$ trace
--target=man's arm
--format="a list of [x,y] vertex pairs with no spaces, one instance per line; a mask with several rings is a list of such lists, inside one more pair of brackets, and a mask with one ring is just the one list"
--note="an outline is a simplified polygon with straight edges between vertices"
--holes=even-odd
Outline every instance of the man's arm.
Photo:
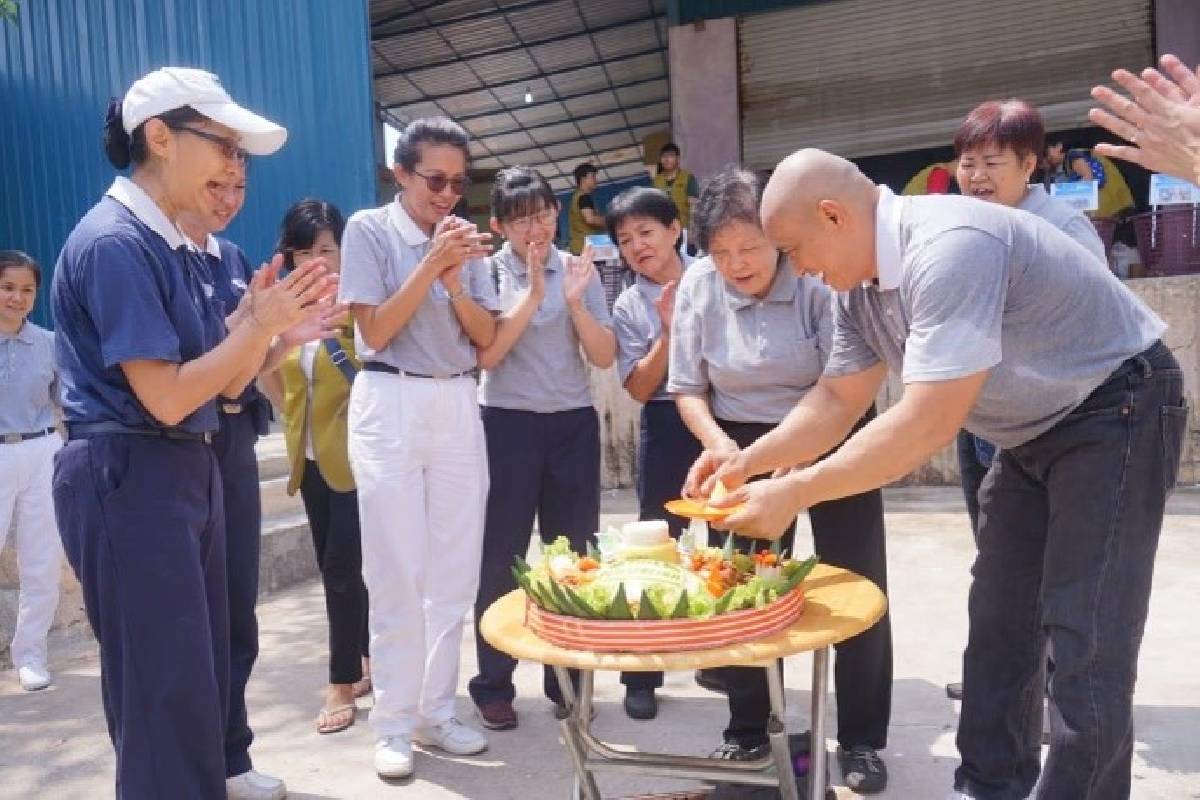
[[846,441],[833,455],[806,468],[780,478],[748,484],[713,505],[734,505],[745,502],[745,508],[728,517],[721,525],[744,535],[772,539],[778,538],[800,511],[819,503],[876,489],[907,475],[952,441],[963,424],[988,376],[986,371],[948,381],[907,384],[902,399]]

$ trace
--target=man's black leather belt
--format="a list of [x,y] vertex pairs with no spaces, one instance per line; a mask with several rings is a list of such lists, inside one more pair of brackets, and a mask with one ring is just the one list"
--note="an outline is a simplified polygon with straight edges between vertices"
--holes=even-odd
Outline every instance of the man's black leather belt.
[[185,441],[192,441],[208,443],[212,443],[212,432],[201,433],[186,431],[175,428],[148,428],[129,426],[117,422],[107,421],[91,423],[67,423],[68,438],[73,440],[103,435],[125,434]]
[[44,437],[55,432],[55,428],[49,427],[42,430],[31,432],[12,433],[0,434],[0,444],[14,444]]
[[389,364],[376,361],[365,361],[362,368],[366,371],[383,373],[414,378],[431,379],[451,379],[466,376],[473,376],[475,371],[469,370],[443,375],[433,375],[402,370]]

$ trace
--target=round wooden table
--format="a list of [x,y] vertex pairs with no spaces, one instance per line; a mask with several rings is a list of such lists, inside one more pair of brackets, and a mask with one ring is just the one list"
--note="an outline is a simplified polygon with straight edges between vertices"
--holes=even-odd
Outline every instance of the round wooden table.
[[[772,636],[719,648],[675,653],[634,654],[604,653],[563,649],[539,638],[524,625],[526,597],[519,589],[499,599],[482,615],[479,632],[494,647],[515,657],[554,666],[569,714],[562,722],[565,743],[576,773],[576,792],[587,800],[600,800],[593,772],[598,769],[779,787],[784,798],[799,798],[783,718],[784,695],[780,672],[774,665],[778,659],[803,652],[813,652],[811,743],[808,798],[816,800],[825,797],[825,713],[827,701],[829,648],[868,629],[886,613],[886,599],[880,590],[863,576],[838,568],[819,564],[802,585],[807,599],[804,611],[790,627]],[[621,751],[595,738],[590,729],[594,671],[685,671],[726,666],[757,666],[765,669],[770,694],[771,712],[768,729],[772,755],[754,761],[724,762],[700,757]],[[580,669],[580,684],[577,697],[567,670]]]

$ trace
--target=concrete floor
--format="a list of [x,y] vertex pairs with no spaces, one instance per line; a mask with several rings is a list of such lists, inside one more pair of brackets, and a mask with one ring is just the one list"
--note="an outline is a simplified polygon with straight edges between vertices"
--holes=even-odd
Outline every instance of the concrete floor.
[[[416,779],[389,786],[379,781],[372,772],[372,741],[364,702],[356,725],[347,732],[321,738],[312,727],[325,673],[325,625],[321,586],[312,582],[272,597],[260,606],[262,654],[249,689],[251,720],[258,734],[253,753],[259,769],[285,778],[296,800],[380,798],[471,798],[475,800],[569,797],[570,769],[548,706],[540,694],[540,668],[524,663],[518,670],[520,729],[491,736],[492,748],[478,759],[460,759],[419,752]],[[954,742],[956,704],[946,699],[942,684],[957,678],[966,628],[965,600],[972,549],[960,496],[955,489],[897,489],[886,494],[896,666],[891,744],[885,754],[892,780],[884,798],[939,799],[947,795],[957,758]],[[1133,797],[1146,800],[1200,798],[1200,643],[1194,633],[1200,553],[1200,492],[1177,493],[1163,535],[1153,600],[1142,653],[1136,704],[1137,737]],[[0,795],[7,797],[90,798],[112,796],[113,761],[100,706],[97,661],[93,644],[60,645],[55,655],[56,686],[42,693],[21,693],[13,672],[0,673]],[[608,739],[644,748],[704,754],[716,746],[725,718],[725,700],[696,688],[689,674],[669,674],[656,723],[630,722],[620,710],[621,688],[613,675],[598,679],[596,730]],[[678,783],[610,776],[600,778],[606,798],[687,786]],[[462,651],[460,716],[472,718],[464,686],[474,667],[473,633],[468,625]],[[807,691],[789,690],[789,728],[806,729]],[[622,492],[605,495],[605,514],[614,520],[632,518],[632,497]],[[787,662],[788,685],[806,687],[811,662],[800,656]]]

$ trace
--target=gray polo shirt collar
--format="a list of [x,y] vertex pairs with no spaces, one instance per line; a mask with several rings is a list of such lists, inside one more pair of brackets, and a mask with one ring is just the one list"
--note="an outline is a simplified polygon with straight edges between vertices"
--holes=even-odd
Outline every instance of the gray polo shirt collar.
[[639,273],[635,280],[636,286],[647,302],[653,303],[661,294],[663,286],[650,280]]
[[389,219],[396,228],[407,245],[414,248],[419,247],[430,241],[430,237],[415,223],[401,202],[401,196],[399,192],[395,197],[394,202],[389,205],[388,210]]
[[760,302],[793,302],[798,288],[798,280],[787,261],[781,259],[777,266],[776,273],[766,296],[762,298],[747,295],[737,290],[722,279],[722,284],[724,288],[728,304],[732,310],[738,311]]
[[877,204],[875,225],[876,231],[875,240],[877,272],[877,280],[869,284],[881,291],[891,291],[897,289],[901,284],[903,260],[900,235],[900,221],[902,201],[886,186],[879,186],[879,196]]
[[190,245],[187,239],[175,224],[164,214],[162,210],[142,188],[125,176],[118,176],[105,194],[124,206],[165,241],[171,249],[176,250],[181,247]]
[[32,331],[31,324],[26,320],[16,334],[0,333],[0,338],[5,340],[16,341],[26,345],[33,345],[34,341]]

